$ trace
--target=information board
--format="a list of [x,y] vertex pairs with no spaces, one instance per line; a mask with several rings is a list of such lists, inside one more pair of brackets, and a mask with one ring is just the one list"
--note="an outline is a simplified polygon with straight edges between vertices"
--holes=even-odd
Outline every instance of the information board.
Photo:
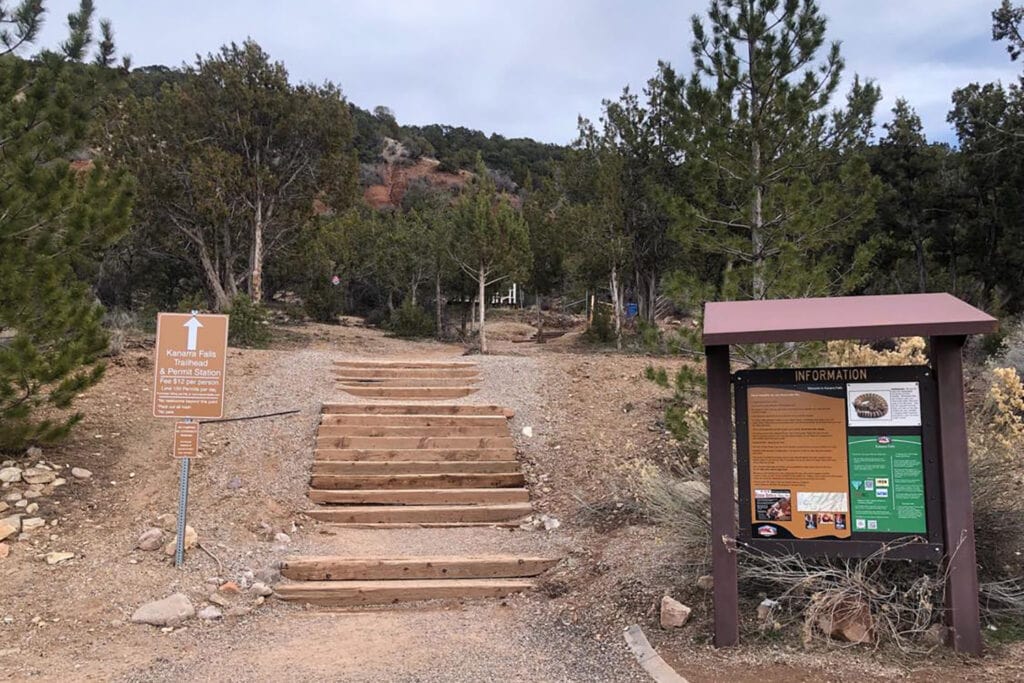
[[884,542],[910,536],[930,544],[942,543],[938,508],[938,460],[935,451],[934,381],[928,366],[837,368],[742,371],[734,374],[741,539],[782,542],[794,549],[823,541],[832,553],[859,546],[854,554],[861,555]]
[[157,340],[155,352],[153,416],[169,418],[219,418],[223,416],[225,369],[228,329],[228,315],[159,313],[157,325]]

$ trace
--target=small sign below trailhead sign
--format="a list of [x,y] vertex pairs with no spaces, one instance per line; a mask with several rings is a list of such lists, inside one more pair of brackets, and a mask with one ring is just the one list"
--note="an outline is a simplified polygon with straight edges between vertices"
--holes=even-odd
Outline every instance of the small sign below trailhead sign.
[[228,315],[161,313],[158,316],[154,384],[153,416],[167,418],[220,418],[223,414],[225,370],[228,329]]
[[174,434],[172,452],[173,456],[179,458],[194,458],[198,457],[199,440],[199,423],[195,422],[176,422],[174,426]]

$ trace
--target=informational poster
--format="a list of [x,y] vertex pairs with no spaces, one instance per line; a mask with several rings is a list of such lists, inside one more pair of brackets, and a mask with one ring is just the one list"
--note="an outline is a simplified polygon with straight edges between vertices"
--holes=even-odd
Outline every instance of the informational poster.
[[921,438],[917,436],[849,436],[849,472],[851,489],[853,526],[855,531],[894,533],[926,533],[926,510]]
[[779,387],[751,387],[747,395],[749,427],[751,501],[755,536],[770,537],[781,535],[794,538],[849,537],[849,479],[846,449],[845,399],[836,387],[823,387],[816,391]]
[[737,437],[741,509],[747,538],[805,541],[881,540],[912,535],[929,536],[927,479],[934,481],[938,471],[927,469],[924,437],[926,413],[921,384],[931,381],[926,367],[879,367],[744,371],[736,373]]

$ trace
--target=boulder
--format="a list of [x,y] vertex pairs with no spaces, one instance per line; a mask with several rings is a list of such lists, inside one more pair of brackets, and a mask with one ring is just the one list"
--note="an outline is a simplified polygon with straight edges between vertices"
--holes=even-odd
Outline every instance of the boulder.
[[687,606],[677,601],[669,596],[664,596],[661,601],[660,620],[661,626],[665,629],[682,627],[688,620],[692,610]]
[[7,483],[13,483],[21,481],[22,477],[22,469],[15,467],[5,467],[0,470],[0,482]]
[[[184,538],[184,549],[188,550],[196,547],[198,543],[198,535],[193,527],[186,524]],[[176,553],[177,535],[175,534],[171,541],[165,546],[164,551],[166,555],[172,556]]]
[[155,527],[151,527],[142,533],[139,538],[136,545],[137,548],[146,551],[156,550],[161,547],[163,539],[163,531]]
[[134,623],[140,623],[163,627],[175,626],[195,615],[195,610],[187,596],[181,593],[174,593],[166,598],[144,604],[137,609],[130,619]]
[[76,479],[82,479],[80,480],[88,479],[92,477],[92,472],[84,468],[75,467],[71,469],[72,476]]
[[850,599],[839,603],[831,610],[820,615],[817,620],[818,627],[826,634],[833,638],[853,643],[871,643],[873,639],[874,624],[870,609],[866,603]]
[[46,484],[52,482],[56,479],[56,474],[51,470],[38,467],[33,467],[27,469],[22,472],[22,478],[26,483],[33,484]]

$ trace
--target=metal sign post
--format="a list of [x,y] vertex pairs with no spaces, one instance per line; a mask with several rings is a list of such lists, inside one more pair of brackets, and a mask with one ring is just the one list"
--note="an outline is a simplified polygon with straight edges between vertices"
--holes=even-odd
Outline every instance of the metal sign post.
[[[181,457],[179,488],[179,501],[177,517],[177,532],[175,554],[175,567],[182,566],[184,559],[186,522],[190,467],[191,457]],[[184,423],[191,424],[192,419],[185,419]]]

